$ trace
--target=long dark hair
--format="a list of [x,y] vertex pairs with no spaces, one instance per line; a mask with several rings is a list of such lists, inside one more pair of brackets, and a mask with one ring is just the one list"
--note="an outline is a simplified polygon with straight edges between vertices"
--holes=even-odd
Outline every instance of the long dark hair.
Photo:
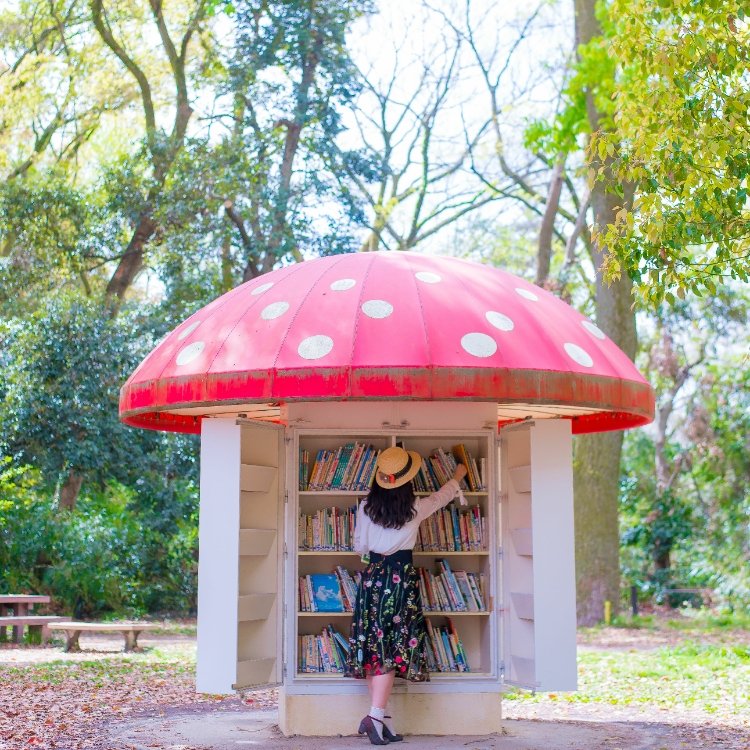
[[365,500],[364,512],[376,524],[385,528],[399,529],[415,517],[417,511],[414,505],[415,497],[411,481],[396,488],[386,489],[374,482],[368,495]]

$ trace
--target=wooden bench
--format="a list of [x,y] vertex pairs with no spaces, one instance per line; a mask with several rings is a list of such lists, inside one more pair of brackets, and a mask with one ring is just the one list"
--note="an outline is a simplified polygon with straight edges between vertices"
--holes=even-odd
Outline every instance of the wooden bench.
[[703,607],[711,607],[713,602],[713,590],[708,588],[673,588],[671,589],[664,589],[664,593],[670,597],[674,601],[681,601],[681,603],[690,603],[693,607],[698,600]]
[[66,636],[65,652],[75,652],[80,651],[79,638],[81,632],[121,632],[125,639],[124,652],[140,651],[137,640],[141,632],[145,630],[155,629],[159,625],[152,623],[101,623],[83,622],[63,621],[50,625],[51,629],[64,631]]
[[0,641],[5,641],[7,637],[6,632],[6,627],[13,627],[14,631],[14,640],[19,643],[22,630],[27,627],[30,633],[38,633],[42,644],[46,643],[49,637],[49,625],[66,619],[64,617],[56,616],[24,615],[0,616]]

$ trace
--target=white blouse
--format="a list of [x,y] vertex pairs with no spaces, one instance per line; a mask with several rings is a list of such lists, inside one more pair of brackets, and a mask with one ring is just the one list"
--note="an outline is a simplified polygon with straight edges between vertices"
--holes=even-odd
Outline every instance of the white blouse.
[[455,497],[459,490],[459,483],[452,478],[434,494],[424,497],[418,497],[415,504],[417,511],[416,516],[400,528],[386,528],[374,523],[364,511],[365,502],[360,502],[357,514],[354,538],[354,551],[360,554],[373,552],[385,555],[401,550],[411,550],[415,546],[420,522],[450,502]]

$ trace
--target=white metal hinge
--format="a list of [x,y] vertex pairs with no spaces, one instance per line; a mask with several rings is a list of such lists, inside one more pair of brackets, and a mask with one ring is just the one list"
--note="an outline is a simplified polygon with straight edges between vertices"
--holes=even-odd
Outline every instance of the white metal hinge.
[[498,553],[498,558],[501,559],[503,558],[503,548],[499,546],[497,551]]
[[283,608],[283,616],[286,621],[287,613],[287,603],[284,603]]
[[289,497],[289,492],[290,491],[286,490],[284,492],[284,500],[285,504],[288,503]]
[[505,666],[504,661],[500,661],[498,665],[500,676],[503,681],[505,678]]
[[285,661],[282,666],[282,676],[285,678],[287,674],[287,664]]
[[285,559],[287,556],[288,558],[288,553],[287,544],[285,541],[283,545],[283,551]]

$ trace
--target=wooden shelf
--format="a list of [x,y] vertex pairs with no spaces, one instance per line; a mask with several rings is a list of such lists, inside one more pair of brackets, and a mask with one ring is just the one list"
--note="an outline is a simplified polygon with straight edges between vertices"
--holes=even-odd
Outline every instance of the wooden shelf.
[[[462,494],[466,497],[481,497],[488,496],[489,493],[486,491],[472,491],[464,490]],[[428,496],[436,493],[432,492],[424,492],[421,491],[413,493],[417,496]]]
[[[302,497],[307,496],[330,496],[353,497],[362,497],[368,494],[369,490],[350,491],[346,490],[298,490],[298,495]],[[486,497],[489,493],[486,491],[463,491],[464,497]],[[414,495],[420,497],[432,495],[435,492],[414,492]]]
[[276,537],[277,532],[275,530],[259,529],[240,529],[239,540],[239,554],[242,556],[265,556],[269,553],[272,544]]
[[513,543],[513,547],[518,555],[529,557],[533,556],[533,549],[532,532],[531,528],[516,528],[511,530],[511,536]]
[[[444,556],[486,556],[490,553],[486,550],[480,551],[426,551],[414,550],[413,555],[441,557]],[[308,550],[298,550],[298,556],[351,556],[360,557],[359,553],[351,551],[330,551],[324,550],[320,551]]]
[[268,618],[276,598],[276,593],[269,594],[252,594],[239,596],[238,601],[238,621],[243,622],[259,620],[264,620]]
[[[432,680],[444,678],[448,679],[466,675],[469,678],[486,678],[494,676],[488,672],[455,672],[429,672],[430,678]],[[345,677],[343,672],[295,672],[295,678],[302,679],[308,678],[316,680],[321,679],[351,679]]]
[[517,493],[526,494],[531,492],[531,465],[518,465],[520,466],[510,467],[508,470],[513,487]]
[[237,674],[236,683],[232,686],[236,689],[240,689],[244,687],[253,687],[257,685],[263,685],[269,682],[273,681],[273,673],[275,668],[276,658],[262,658],[260,659],[249,659],[239,661],[237,665]]
[[510,597],[517,616],[521,619],[532,621],[534,620],[534,598],[532,593],[511,592]]
[[248,464],[241,464],[240,469],[240,487],[241,491],[250,492],[259,492],[264,493],[269,491],[276,476],[278,471],[276,467],[263,466]]
[[358,553],[351,551],[346,551],[324,550],[319,551],[315,550],[298,550],[298,556],[350,556],[361,557]]
[[364,496],[368,494],[369,490],[352,491],[338,490],[299,490],[298,492],[299,496],[331,496],[354,497]]
[[485,550],[481,551],[422,551],[414,550],[412,555],[433,556],[437,557],[444,556],[485,556],[489,555],[489,552]]
[[[433,611],[423,610],[424,616],[487,616],[492,613],[489,611]],[[343,616],[350,617],[354,614],[351,612],[309,612],[297,611],[297,617],[327,617],[336,616],[341,617]]]
[[298,617],[340,617],[344,616],[347,617],[351,617],[354,613],[345,611],[341,612],[336,611],[332,612],[312,612],[298,611],[297,614]]

